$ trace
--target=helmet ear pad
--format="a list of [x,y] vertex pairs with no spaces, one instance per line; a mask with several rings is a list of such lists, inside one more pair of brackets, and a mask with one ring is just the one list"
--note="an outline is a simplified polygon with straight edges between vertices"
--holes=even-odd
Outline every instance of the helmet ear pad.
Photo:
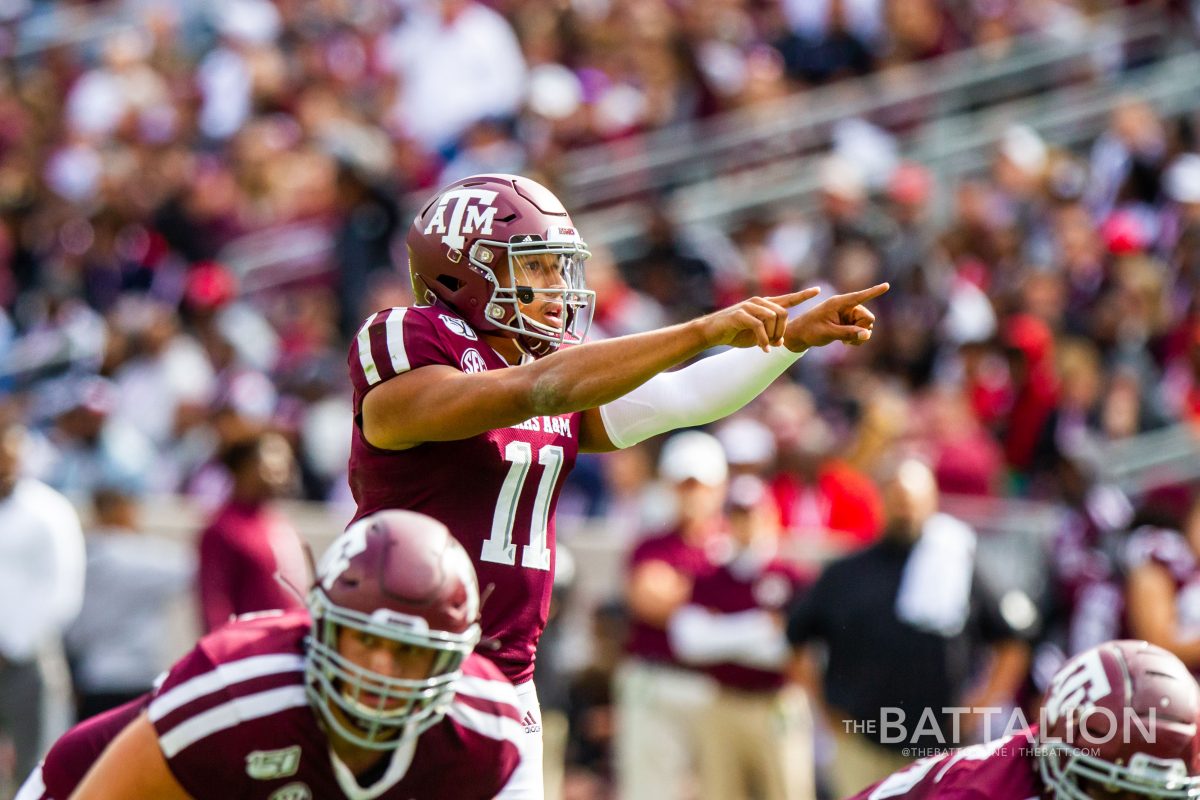
[[[423,278],[416,272],[410,269],[409,274],[412,290],[413,297],[415,302],[422,305],[431,305],[438,300],[437,294],[430,289],[426,284]],[[410,252],[410,262],[411,260],[411,250]]]
[[[409,272],[415,301],[420,304],[431,305],[440,300],[445,305],[457,312],[478,331],[491,333],[501,330],[492,324],[486,310],[498,282],[496,276],[474,266],[461,251],[448,249],[447,259],[460,259],[463,267],[452,272],[445,270],[438,271],[434,274],[423,274],[411,268]],[[410,244],[409,249],[410,264],[414,261]],[[476,250],[486,249],[479,245]]]

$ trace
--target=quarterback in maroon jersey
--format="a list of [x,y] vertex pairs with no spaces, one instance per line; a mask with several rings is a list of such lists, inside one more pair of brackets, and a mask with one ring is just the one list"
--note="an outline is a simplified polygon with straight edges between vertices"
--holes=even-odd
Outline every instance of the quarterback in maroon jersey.
[[[475,561],[481,585],[496,587],[482,614],[483,636],[497,646],[491,657],[518,687],[523,713],[537,719],[539,711],[531,680],[535,648],[547,617],[554,565],[554,512],[562,483],[580,451],[603,451],[631,445],[667,430],[705,424],[733,412],[762,391],[808,348],[839,341],[860,345],[870,338],[874,317],[862,304],[886,292],[887,284],[827,299],[789,320],[788,309],[817,295],[816,288],[774,298],[754,298],[684,324],[646,333],[583,344],[595,298],[582,277],[588,250],[559,199],[535,181],[513,175],[477,175],[444,187],[422,208],[406,238],[417,306],[381,310],[367,319],[352,344],[349,358],[356,419],[348,477],[361,516],[387,507],[425,512],[448,525]],[[540,798],[540,725],[534,724],[518,782],[527,788],[504,796]],[[673,373],[664,371],[719,345],[733,349]]]
[[1055,676],[1046,694],[1039,725],[998,740],[922,759],[856,795],[852,800],[903,798],[909,800],[1031,800],[1045,796],[1057,800],[1133,800],[1137,798],[1200,798],[1200,688],[1180,660],[1165,650],[1137,639],[1103,643],[1072,658]]
[[443,525],[426,516],[406,511],[385,511],[355,522],[331,547],[322,560],[305,612],[272,612],[240,618],[202,639],[192,652],[173,667],[153,694],[79,725],[60,740],[21,790],[20,800],[175,798],[265,800],[442,800],[449,797],[489,800],[501,791],[519,764],[522,729],[514,688],[492,663],[472,652],[480,637],[478,587],[469,558]]

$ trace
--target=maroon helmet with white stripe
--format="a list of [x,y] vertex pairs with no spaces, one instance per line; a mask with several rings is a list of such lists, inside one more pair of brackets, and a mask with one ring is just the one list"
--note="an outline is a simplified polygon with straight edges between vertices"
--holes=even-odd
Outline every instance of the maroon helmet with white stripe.
[[1062,800],[1089,800],[1103,794],[1183,800],[1200,797],[1200,687],[1182,661],[1170,652],[1140,639],[1105,642],[1075,656],[1055,674],[1045,696],[1037,753],[1043,782]]
[[[445,526],[428,516],[409,511],[387,510],[357,520],[336,540],[322,558],[308,602],[314,626],[305,657],[306,689],[311,702],[328,727],[347,740],[367,749],[391,749],[440,722],[452,701],[463,663],[480,639],[478,584],[470,558]],[[419,649],[428,651],[428,672],[420,677],[394,677],[347,657],[343,636],[349,634],[373,649]]]
[[[583,263],[590,254],[561,201],[545,187],[527,178],[512,175],[486,174],[467,177],[444,188],[420,210],[407,236],[409,263],[417,303],[431,304],[437,299],[451,308],[479,332],[499,334],[515,340],[524,351],[536,357],[552,352],[565,342],[582,342],[592,321],[595,293],[586,288]],[[536,317],[529,312],[536,305],[540,309]]]

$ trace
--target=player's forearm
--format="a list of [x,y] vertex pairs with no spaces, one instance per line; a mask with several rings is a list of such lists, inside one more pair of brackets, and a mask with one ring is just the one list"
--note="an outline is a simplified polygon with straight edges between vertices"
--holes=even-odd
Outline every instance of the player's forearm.
[[601,341],[563,350],[524,367],[532,373],[529,400],[531,413],[549,415],[570,413],[600,406],[626,394],[660,373],[702,352],[710,346],[702,322],[703,318],[659,330]]
[[599,409],[609,441],[616,447],[628,447],[667,431],[704,425],[733,414],[760,394],[804,354],[776,346],[768,354],[755,349],[731,349],[672,372],[657,375],[624,395]]

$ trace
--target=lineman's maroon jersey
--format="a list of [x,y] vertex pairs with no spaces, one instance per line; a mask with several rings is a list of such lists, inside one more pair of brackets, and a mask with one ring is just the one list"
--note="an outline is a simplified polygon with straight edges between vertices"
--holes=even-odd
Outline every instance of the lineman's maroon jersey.
[[515,684],[531,679],[536,646],[547,619],[553,578],[555,538],[555,510],[563,480],[576,461],[581,414],[533,418],[521,424],[457,441],[428,442],[404,451],[381,450],[366,443],[360,428],[363,399],[368,392],[397,375],[425,366],[446,365],[468,373],[508,368],[508,364],[467,323],[443,305],[385,309],[371,316],[361,328],[348,354],[356,414],[348,477],[357,505],[356,519],[383,509],[405,509],[424,513],[444,523],[472,557],[481,588],[495,587],[482,609],[483,636],[498,641],[498,649],[487,654]]
[[148,694],[79,723],[58,740],[35,770],[26,780],[15,800],[67,800],[111,741],[134,719],[144,711],[151,698]]
[[985,744],[977,745],[922,759],[854,796],[849,800],[886,800],[891,797],[906,800],[1036,800],[1043,795],[1043,783],[1039,776],[1035,751],[1036,727],[1027,732],[1023,732]]
[[[182,787],[196,800],[306,800],[321,799],[442,800],[447,797],[490,800],[504,787],[519,762],[518,738],[524,736],[515,690],[494,665],[476,654],[467,659],[457,694],[446,717],[419,737],[413,747],[401,747],[370,786],[359,787],[349,770],[330,756],[329,740],[304,692],[303,645],[312,623],[304,612],[239,619],[207,636],[173,668],[151,698],[147,709],[169,768]],[[133,704],[118,709],[107,723],[83,723],[61,738],[42,766],[40,794],[32,784],[21,800],[65,799],[103,748],[96,736],[112,738],[141,710]]]

